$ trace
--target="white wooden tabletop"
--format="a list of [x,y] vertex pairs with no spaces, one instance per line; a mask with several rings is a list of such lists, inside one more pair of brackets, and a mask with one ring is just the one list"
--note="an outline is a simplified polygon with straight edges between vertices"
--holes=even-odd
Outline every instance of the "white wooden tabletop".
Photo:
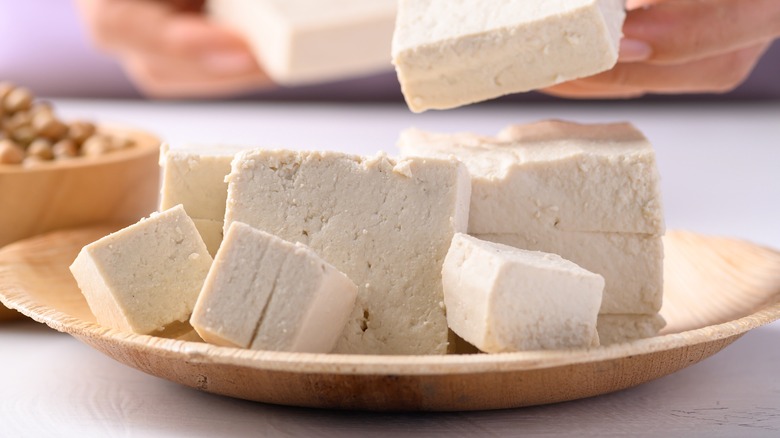
[[[386,414],[326,411],[263,405],[198,392],[121,365],[71,338],[28,320],[0,325],[0,437],[76,436],[83,437],[318,436],[594,436],[780,437],[780,322],[753,331],[717,355],[685,370],[632,389],[595,398],[548,406],[490,412],[430,414]],[[413,115],[400,105],[310,105],[242,103],[168,103],[70,100],[54,102],[66,118],[82,117],[133,125],[153,131],[172,143],[227,143],[305,149],[327,149],[369,154],[382,149],[392,154],[398,131],[411,126],[446,132],[467,130],[491,135],[507,124],[554,118],[585,122],[631,120],[651,139],[657,150],[662,177],[668,227],[741,238],[780,249],[780,102],[757,104],[643,104],[619,103],[599,105],[575,103],[497,106],[481,105],[461,110]]]

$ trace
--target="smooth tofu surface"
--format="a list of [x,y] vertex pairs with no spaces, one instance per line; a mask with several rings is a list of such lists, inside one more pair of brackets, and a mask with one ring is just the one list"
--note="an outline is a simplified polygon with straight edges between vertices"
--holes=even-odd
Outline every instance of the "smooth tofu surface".
[[624,315],[614,314],[608,315],[599,315],[597,326],[600,340],[602,345],[608,345],[656,336],[661,329],[667,324],[664,319],[660,314],[646,315],[640,315],[626,314]]
[[664,257],[662,237],[640,234],[576,232],[557,230],[535,230],[530,228],[521,232],[502,234],[475,234],[477,238],[523,249],[553,253],[573,262],[585,269],[603,276],[606,281],[600,313],[619,313],[654,314],[660,310],[663,297],[663,261]]
[[466,230],[470,190],[470,181],[465,167],[455,160],[419,159],[396,161],[381,154],[371,159],[336,153],[257,150],[240,154],[235,161],[230,175],[226,225],[240,221],[288,240],[306,244],[357,284],[359,291],[357,304],[334,352],[343,353],[382,354],[445,354],[448,342],[441,284],[441,266],[454,233]]
[[330,352],[341,334],[354,305],[358,288],[343,274],[324,261],[310,249],[299,243],[291,243],[239,222],[233,222],[216,257],[197,302],[190,322],[205,341],[219,345],[266,350],[323,353]]
[[628,123],[585,125],[559,121],[545,121],[526,125],[516,125],[506,129],[497,137],[485,137],[467,133],[449,134],[435,134],[413,129],[402,132],[399,144],[403,156],[456,157],[466,164],[472,177],[473,189],[469,233],[475,234],[524,232],[527,228],[537,229],[552,228],[569,231],[652,234],[661,236],[665,231],[659,175],[653,148],[643,135]]
[[456,234],[446,257],[442,271],[447,317],[450,328],[461,337],[483,351],[493,353],[545,349],[584,348],[598,345],[596,322],[604,285],[603,278],[553,254],[520,250],[512,247],[488,242],[463,234]]
[[392,48],[393,61],[408,105],[415,112],[431,109],[447,109],[508,94],[541,88],[610,69],[616,64],[624,17],[624,0],[507,0],[486,4],[479,0],[400,0]]
[[209,146],[193,145],[173,146],[165,144],[161,149],[160,162],[163,171],[160,205],[161,210],[165,210],[182,203],[188,215],[194,219],[223,221],[227,194],[227,184],[224,178],[230,173],[232,157],[244,148],[232,146]]
[[84,247],[70,268],[78,284],[99,324],[119,330],[147,334],[162,330],[171,324],[187,321],[189,317],[211,264],[212,260],[192,221],[181,206],[176,206],[105,237]]
[[397,9],[396,0],[327,0],[323,1],[301,0],[211,0],[208,4],[209,13],[215,19],[240,31],[247,39],[264,68],[277,83],[289,85],[302,84],[350,77],[390,70],[391,66],[389,54]]

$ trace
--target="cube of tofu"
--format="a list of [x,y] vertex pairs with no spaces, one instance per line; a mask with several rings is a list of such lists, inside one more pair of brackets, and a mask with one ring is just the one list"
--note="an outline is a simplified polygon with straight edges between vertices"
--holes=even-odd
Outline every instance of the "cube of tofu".
[[322,353],[328,353],[333,349],[353,309],[358,289],[349,278],[324,261],[308,247],[299,243],[291,243],[240,222],[233,222],[215,259],[195,307],[190,322],[203,339],[213,344],[261,350]]
[[174,146],[164,144],[161,150],[160,163],[163,173],[160,204],[160,209],[165,210],[177,205],[182,204],[190,217],[199,220],[211,220],[223,222],[227,195],[227,184],[224,179],[230,172],[232,160],[235,154],[246,148],[230,146],[204,146],[196,145]]
[[447,109],[509,94],[541,88],[608,70],[616,64],[625,15],[624,0],[508,0],[486,3],[480,0],[401,0],[392,46],[392,56],[407,103],[412,111],[419,112],[429,109]]
[[381,154],[372,159],[330,152],[306,152],[258,150],[239,154],[234,161],[229,183],[226,223],[243,222],[287,240],[306,244],[356,283],[359,289],[358,303],[334,351],[338,353],[373,354],[445,354],[448,346],[448,332],[444,310],[441,280],[441,267],[453,235],[466,229],[470,191],[469,177],[464,166],[455,160],[417,159],[396,161]]
[[661,237],[665,230],[659,177],[653,148],[641,133],[628,123],[584,125],[553,120],[508,127],[496,137],[485,137],[472,134],[434,134],[416,130],[406,130],[398,143],[404,156],[457,157],[469,168],[473,184],[470,212],[469,233],[479,238],[523,249],[554,253],[606,278],[601,313],[634,314],[654,314],[660,310],[663,292],[663,246]]
[[603,278],[553,254],[527,251],[478,239],[464,234],[456,234],[443,265],[442,274],[448,325],[455,333],[484,352],[493,353],[545,349],[585,348],[598,345],[596,325],[604,284]]
[[209,0],[208,9],[212,18],[241,32],[246,38],[264,69],[275,82],[287,85],[294,85],[338,79],[391,70],[389,55],[396,13],[396,0]]
[[71,271],[99,324],[115,329],[150,335],[178,322],[186,322],[189,318],[211,264],[212,260],[193,222],[179,205],[105,237],[84,247],[70,267]]
[[455,156],[466,164],[472,177],[473,191],[469,229],[470,234],[502,234],[544,229],[591,232],[663,234],[665,230],[659,177],[653,148],[644,136],[629,123],[585,125],[553,120],[509,127],[496,138],[464,133],[452,134],[437,134],[411,129],[402,133],[399,144],[403,156],[444,157]]

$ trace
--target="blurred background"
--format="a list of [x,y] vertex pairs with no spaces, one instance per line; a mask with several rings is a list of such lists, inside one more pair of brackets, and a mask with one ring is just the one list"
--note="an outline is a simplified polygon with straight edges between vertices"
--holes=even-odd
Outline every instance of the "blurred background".
[[[138,98],[142,96],[113,59],[94,48],[72,0],[0,0],[0,80],[7,80],[29,87],[35,94],[51,97],[83,97]],[[281,99],[331,101],[373,100],[378,101],[401,101],[402,97],[393,72],[388,64],[388,72],[377,76],[322,86],[312,86],[239,96],[269,100]],[[776,99],[780,98],[780,41],[775,41],[747,82],[734,91],[725,95],[683,96],[676,99]],[[533,92],[502,99],[507,100],[535,100],[554,99]],[[644,99],[658,100],[675,99],[669,96],[649,96]]]

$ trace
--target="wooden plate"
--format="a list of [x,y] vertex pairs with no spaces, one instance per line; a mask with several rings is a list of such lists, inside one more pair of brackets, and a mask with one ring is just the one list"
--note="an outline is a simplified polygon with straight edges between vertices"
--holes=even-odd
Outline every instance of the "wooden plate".
[[669,323],[663,336],[590,350],[532,352],[490,355],[434,356],[376,356],[297,354],[253,351],[118,332],[97,325],[67,268],[82,246],[112,231],[109,226],[54,233],[10,245],[0,251],[0,301],[55,329],[70,334],[111,357],[144,372],[208,392],[264,402],[297,406],[373,410],[436,411],[508,408],[573,400],[628,388],[671,373],[705,359],[736,340],[747,331],[780,318],[780,252],[729,239],[705,237],[685,232],[671,232],[666,239],[666,292],[663,312]]
[[[0,164],[0,247],[12,242],[50,231],[120,220],[134,222],[156,210],[159,187],[159,170],[158,161],[160,140],[154,136],[138,130],[114,126],[103,125],[98,128],[99,132],[131,139],[136,143],[133,147],[97,157],[83,157],[62,161],[44,162],[32,167]],[[20,317],[19,313],[0,306],[0,321]]]

